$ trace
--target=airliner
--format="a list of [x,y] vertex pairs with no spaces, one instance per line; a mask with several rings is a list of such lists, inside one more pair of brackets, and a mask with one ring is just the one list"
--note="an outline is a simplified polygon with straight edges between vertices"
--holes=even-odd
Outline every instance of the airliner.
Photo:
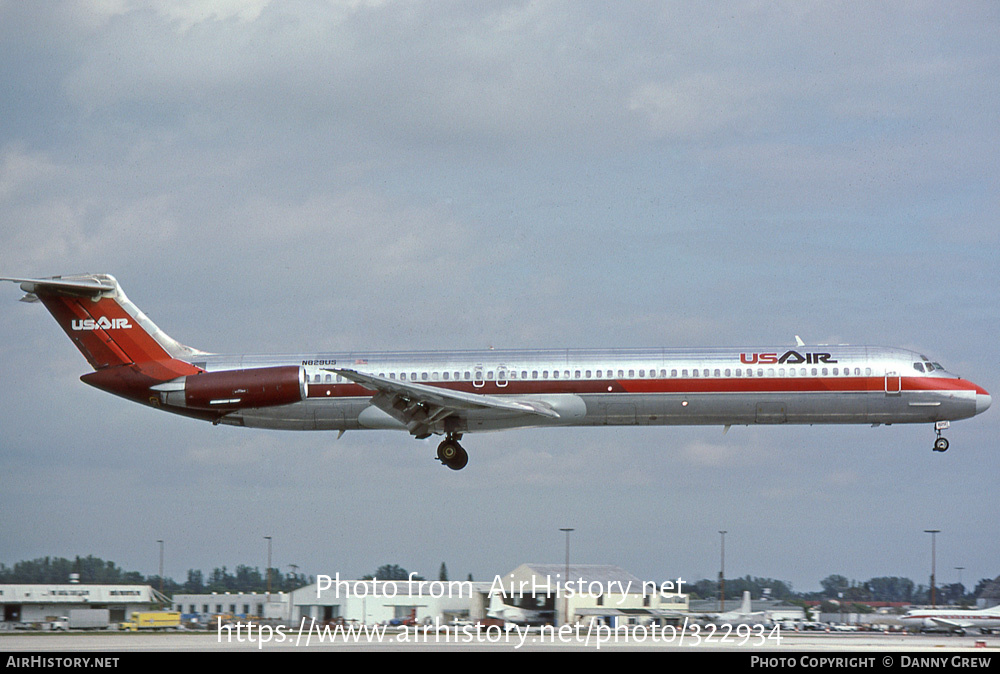
[[217,424],[269,429],[345,431],[367,429],[402,430],[419,439],[442,435],[436,458],[452,471],[466,467],[469,455],[460,443],[464,434],[517,428],[555,426],[714,425],[791,424],[865,424],[924,423],[936,425],[935,451],[947,451],[948,442],[941,433],[951,422],[983,413],[991,404],[990,394],[977,384],[949,373],[939,364],[912,350],[867,346],[808,346],[797,337],[793,347],[577,349],[310,353],[294,355],[223,355],[187,347],[168,336],[129,300],[114,277],[103,273],[39,278],[0,278],[20,285],[26,302],[42,302],[95,370],[80,379],[87,384],[138,403]]
[[986,634],[1000,629],[1000,605],[985,609],[912,609],[899,619],[903,624],[917,630],[926,632],[935,631],[953,632],[964,634],[965,630],[972,628],[978,628],[982,634]]
[[721,626],[727,625],[734,626],[744,625],[755,626],[759,625],[770,626],[773,622],[764,611],[753,612],[752,608],[751,593],[744,590],[740,607],[735,610],[717,613],[694,614],[695,616],[709,623]]

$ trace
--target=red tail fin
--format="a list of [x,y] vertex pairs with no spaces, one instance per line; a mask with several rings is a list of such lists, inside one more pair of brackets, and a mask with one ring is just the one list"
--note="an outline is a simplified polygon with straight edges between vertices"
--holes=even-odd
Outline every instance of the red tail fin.
[[202,352],[183,346],[167,336],[127,299],[115,279],[111,275],[94,274],[77,276],[40,279],[0,279],[18,282],[27,294],[24,300],[29,302],[40,301],[49,311],[96,371],[130,364],[146,374],[172,374],[178,376],[200,371],[187,361]]

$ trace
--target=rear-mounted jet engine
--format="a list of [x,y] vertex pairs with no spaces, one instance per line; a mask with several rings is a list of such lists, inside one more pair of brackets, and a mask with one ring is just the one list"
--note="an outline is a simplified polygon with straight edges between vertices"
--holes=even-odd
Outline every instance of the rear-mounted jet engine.
[[274,367],[206,372],[185,376],[150,388],[159,393],[163,404],[172,406],[203,410],[229,410],[278,406],[302,401],[307,397],[304,367],[299,366]]

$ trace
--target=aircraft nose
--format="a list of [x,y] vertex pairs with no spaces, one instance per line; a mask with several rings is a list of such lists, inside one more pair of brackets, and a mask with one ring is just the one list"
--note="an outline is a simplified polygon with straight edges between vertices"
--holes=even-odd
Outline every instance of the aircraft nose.
[[990,407],[991,403],[991,396],[985,392],[983,393],[978,393],[976,397],[976,413],[977,415],[985,411]]

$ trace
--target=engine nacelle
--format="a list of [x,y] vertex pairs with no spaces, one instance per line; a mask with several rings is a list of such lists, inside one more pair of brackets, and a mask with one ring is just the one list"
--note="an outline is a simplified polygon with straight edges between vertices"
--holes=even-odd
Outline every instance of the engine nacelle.
[[307,386],[304,368],[300,366],[280,366],[273,367],[205,372],[185,376],[150,388],[160,393],[162,402],[167,405],[204,410],[229,410],[278,406],[303,401],[307,396]]

